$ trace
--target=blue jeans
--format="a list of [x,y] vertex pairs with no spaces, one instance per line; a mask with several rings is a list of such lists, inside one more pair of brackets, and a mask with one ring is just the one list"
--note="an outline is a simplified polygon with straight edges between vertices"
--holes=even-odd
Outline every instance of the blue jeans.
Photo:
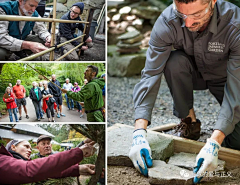
[[74,101],[74,103],[76,103],[77,108],[79,111],[82,110],[82,107],[78,101]]
[[[70,109],[74,108],[74,105],[73,100],[67,97],[67,94],[65,94],[65,98],[67,103],[68,108]],[[70,100],[70,105],[69,103]],[[71,108],[70,106],[71,103]]]
[[10,122],[13,122],[12,112],[12,110],[15,118],[15,121],[18,122],[19,121],[17,115],[17,108],[13,108],[15,109],[8,109],[9,114]]
[[41,108],[41,101],[35,102],[37,101],[32,101],[35,109],[35,112],[38,120],[41,116],[42,119],[43,115]]

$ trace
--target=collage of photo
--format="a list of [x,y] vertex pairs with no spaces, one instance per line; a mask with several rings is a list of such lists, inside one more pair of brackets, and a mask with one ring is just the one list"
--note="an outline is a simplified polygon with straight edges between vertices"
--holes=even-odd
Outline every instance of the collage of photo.
[[214,185],[240,185],[240,25],[240,1],[236,0],[0,0],[0,185],[189,185],[193,184]]

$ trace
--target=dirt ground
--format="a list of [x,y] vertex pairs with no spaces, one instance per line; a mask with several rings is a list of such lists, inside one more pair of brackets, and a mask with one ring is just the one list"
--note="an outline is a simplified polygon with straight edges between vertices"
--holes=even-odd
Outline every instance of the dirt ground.
[[[136,169],[132,167],[114,166],[108,166],[108,175],[107,184],[110,185],[134,185],[132,184],[141,185],[150,185],[147,178],[140,174]],[[231,176],[232,177],[222,177],[206,178],[202,179],[201,183],[199,184],[210,185],[239,185],[240,183],[240,168],[228,171]]]

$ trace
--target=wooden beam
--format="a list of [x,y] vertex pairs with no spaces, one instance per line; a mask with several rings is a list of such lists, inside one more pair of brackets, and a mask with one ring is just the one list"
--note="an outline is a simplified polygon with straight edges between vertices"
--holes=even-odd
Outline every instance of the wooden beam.
[[53,18],[47,18],[35,17],[21,16],[5,15],[0,15],[0,21],[26,21],[43,22],[51,22],[68,23],[83,23],[87,24],[90,22],[82,21],[66,20],[59,19]]
[[179,124],[173,123],[168,123],[170,124],[166,124],[159,126],[151,128],[150,128],[147,130],[155,131],[159,132],[168,130],[172,129]]
[[[174,152],[177,153],[183,152],[190,153],[198,154],[201,149],[205,144],[205,143],[188,139],[183,138],[167,134],[161,133],[147,129],[148,134],[149,133],[153,133],[158,134],[164,137],[170,138],[174,140]],[[223,147],[221,147],[218,155],[219,159],[224,160],[226,163],[225,167],[228,169],[231,169],[240,167],[240,151],[227,148]],[[120,125],[119,123],[107,128],[108,132],[115,129],[123,127],[133,128],[133,126],[132,126],[121,124]]]
[[[52,48],[55,44],[55,35],[56,23],[54,22],[52,23],[51,38],[51,46]],[[53,3],[54,3],[53,6],[53,19],[56,19],[56,12],[57,0],[54,0]],[[49,61],[53,61],[54,59],[54,51],[53,49],[50,53]]]
[[[93,17],[93,16],[95,9],[91,8],[89,11],[87,22],[88,22],[90,23],[86,25],[86,28],[84,34],[86,34],[83,40],[85,46],[87,44],[85,42],[89,36],[90,28],[91,28],[91,24]],[[84,55],[84,50],[81,50],[81,55]]]

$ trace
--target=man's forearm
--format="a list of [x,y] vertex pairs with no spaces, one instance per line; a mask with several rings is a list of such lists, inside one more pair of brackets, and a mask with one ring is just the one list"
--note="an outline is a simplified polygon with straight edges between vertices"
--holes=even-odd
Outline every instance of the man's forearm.
[[225,135],[222,131],[218,130],[214,130],[213,135],[212,133],[211,139],[215,140],[216,141],[221,145],[225,137]]
[[28,49],[29,50],[31,46],[31,42],[29,41],[23,41],[21,46],[21,50],[26,49]]

